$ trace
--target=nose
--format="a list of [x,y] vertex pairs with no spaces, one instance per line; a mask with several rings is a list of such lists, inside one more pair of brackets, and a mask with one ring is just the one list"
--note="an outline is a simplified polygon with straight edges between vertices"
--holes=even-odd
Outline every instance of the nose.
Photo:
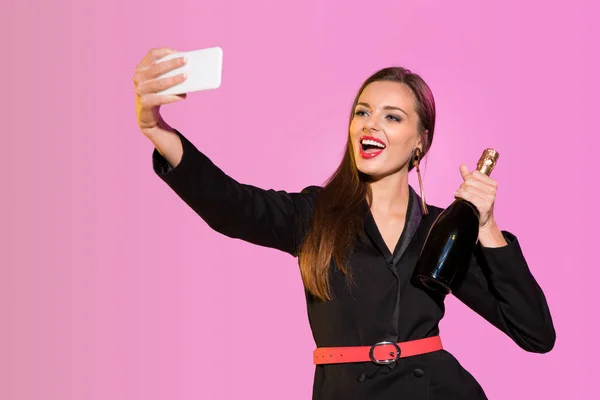
[[379,130],[379,124],[377,119],[373,116],[371,116],[371,117],[367,119],[363,128],[364,130],[369,131],[375,131]]

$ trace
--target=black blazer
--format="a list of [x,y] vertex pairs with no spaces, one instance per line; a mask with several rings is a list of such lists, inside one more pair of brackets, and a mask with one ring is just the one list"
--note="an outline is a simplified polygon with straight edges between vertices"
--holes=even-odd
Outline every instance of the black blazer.
[[[414,267],[430,226],[442,209],[429,205],[430,215],[422,216],[419,204],[420,198],[411,187],[405,228],[393,253],[388,250],[369,211],[365,223],[367,242],[359,245],[353,251],[351,265],[354,285],[349,286],[337,268],[331,268],[333,300],[326,302],[316,301],[310,294],[306,295],[309,321],[317,347],[371,345],[383,341],[404,341],[439,335],[438,324],[444,314],[444,296],[435,295],[422,288],[413,278]],[[229,237],[280,250],[296,257],[302,240],[307,232],[310,217],[319,188],[312,185],[299,193],[263,189],[239,183],[224,173],[178,131],[183,147],[183,158],[176,168],[172,168],[155,148],[152,155],[154,172],[214,230]],[[473,255],[469,270],[453,291],[453,295],[507,335],[525,351],[541,353],[550,351],[554,346],[555,332],[545,296],[530,271],[515,236],[507,231],[502,231],[509,245],[499,248],[485,248],[479,245]],[[430,399],[487,399],[478,383],[448,351],[442,351],[401,359],[394,364],[381,366],[373,363],[360,363],[316,366],[312,400],[395,399],[425,400]]]

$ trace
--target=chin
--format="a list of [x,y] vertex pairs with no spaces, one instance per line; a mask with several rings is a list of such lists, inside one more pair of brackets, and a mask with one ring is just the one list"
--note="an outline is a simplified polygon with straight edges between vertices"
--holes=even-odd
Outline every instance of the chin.
[[369,177],[369,181],[375,181],[390,175],[397,173],[402,170],[402,166],[398,166],[390,168],[388,164],[386,169],[385,163],[379,162],[373,162],[373,160],[356,159],[356,167],[359,172]]
[[376,168],[369,167],[362,165],[357,165],[357,170],[362,174],[371,176],[378,175],[380,172],[380,170]]
[[371,179],[376,179],[385,175],[386,175],[385,170],[381,166],[375,165],[368,163],[361,162],[361,161],[357,162],[356,166],[358,171],[363,174],[368,176]]

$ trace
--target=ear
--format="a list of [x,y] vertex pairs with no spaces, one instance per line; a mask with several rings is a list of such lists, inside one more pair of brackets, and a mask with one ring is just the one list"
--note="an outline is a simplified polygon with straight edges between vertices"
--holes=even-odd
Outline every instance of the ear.
[[417,142],[415,147],[419,147],[423,153],[426,146],[426,142],[427,138],[428,130],[425,130],[423,133],[418,135]]

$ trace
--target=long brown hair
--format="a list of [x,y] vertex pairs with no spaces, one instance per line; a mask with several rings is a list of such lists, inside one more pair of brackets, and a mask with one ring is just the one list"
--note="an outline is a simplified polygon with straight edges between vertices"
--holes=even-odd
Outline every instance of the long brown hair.
[[[299,253],[300,270],[305,289],[317,299],[325,301],[332,299],[330,283],[330,267],[332,260],[344,275],[351,278],[348,262],[356,238],[363,238],[364,219],[368,210],[365,206],[365,198],[370,205],[372,198],[372,193],[364,175],[360,173],[356,167],[352,143],[349,133],[344,156],[335,173],[330,177],[317,198],[309,231]],[[416,97],[416,109],[419,119],[419,133],[422,137],[423,155],[427,154],[433,138],[435,121],[435,103],[431,90],[420,76],[402,67],[389,67],[376,72],[363,83],[356,96],[351,110],[350,123],[352,122],[359,97],[369,84],[378,81],[390,81],[406,84]],[[413,169],[411,164],[409,170]]]

